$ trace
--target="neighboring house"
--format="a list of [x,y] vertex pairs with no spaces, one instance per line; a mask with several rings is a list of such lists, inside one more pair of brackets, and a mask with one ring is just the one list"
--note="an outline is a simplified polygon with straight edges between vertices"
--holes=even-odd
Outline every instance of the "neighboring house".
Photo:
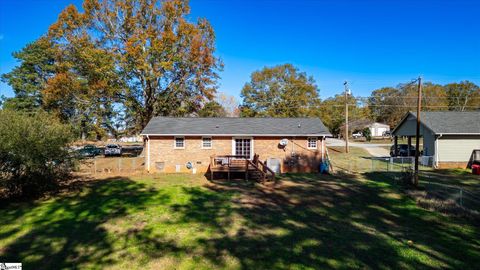
[[125,136],[120,138],[116,141],[121,142],[128,142],[133,143],[138,142],[142,142],[142,137],[140,136]]
[[[441,168],[466,168],[467,164],[474,149],[480,149],[480,112],[463,112],[446,111],[442,112],[422,112],[420,116],[420,134],[423,138],[423,156],[432,156],[434,165]],[[405,136],[411,138],[416,136],[416,124],[417,122],[416,113],[409,112],[404,117],[392,133],[397,144],[397,138]]]
[[207,172],[213,156],[220,156],[231,155],[244,156],[248,159],[253,159],[255,153],[259,156],[259,160],[264,161],[277,172],[316,172],[320,163],[325,156],[325,138],[332,136],[319,118],[189,118],[153,117],[140,135],[144,136],[145,145],[146,171],[153,172]]
[[[370,129],[371,135],[373,137],[381,137],[385,135],[385,132],[390,131],[390,126],[386,124],[375,122],[366,119],[363,119],[359,120],[349,121],[349,130],[352,132],[358,131],[362,131],[363,129],[368,128]],[[344,125],[339,129],[341,130],[341,134],[344,134],[345,130],[345,125]]]
[[386,132],[390,131],[390,126],[386,124],[375,122],[368,126],[371,132],[371,136],[374,137],[378,137],[385,136]]

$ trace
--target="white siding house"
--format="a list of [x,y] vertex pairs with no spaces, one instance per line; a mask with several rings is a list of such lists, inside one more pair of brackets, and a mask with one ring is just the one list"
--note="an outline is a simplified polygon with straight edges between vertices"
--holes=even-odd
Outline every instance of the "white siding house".
[[[349,128],[350,132],[355,132],[356,130],[361,131],[365,128],[369,128],[371,133],[372,138],[373,137],[381,137],[385,135],[385,132],[390,131],[390,126],[386,124],[383,123],[373,122],[371,120],[365,119],[359,119],[361,120],[356,120],[349,122]],[[345,126],[346,125],[344,125],[340,127],[341,133],[344,134]]]
[[[480,112],[449,112],[422,112],[420,116],[420,136],[423,137],[423,155],[432,157],[437,167],[454,167],[465,168],[469,160],[474,149],[480,149]],[[416,128],[417,118],[415,113],[408,112],[402,120],[392,132],[395,138],[402,137],[414,137],[416,134]]]
[[390,131],[390,126],[386,124],[376,122],[374,123],[373,123],[368,126],[371,132],[371,136],[375,137],[379,137],[384,136],[385,132]]

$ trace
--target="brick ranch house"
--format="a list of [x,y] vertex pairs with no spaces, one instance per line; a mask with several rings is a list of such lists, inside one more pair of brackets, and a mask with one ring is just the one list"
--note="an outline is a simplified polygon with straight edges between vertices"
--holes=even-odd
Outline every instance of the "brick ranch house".
[[292,172],[316,172],[320,163],[325,157],[325,137],[332,137],[328,130],[318,118],[197,118],[153,117],[141,133],[144,139],[145,169],[149,172],[164,172],[168,173],[177,172],[196,173],[207,172],[214,162],[221,165],[225,165],[225,158],[229,157],[229,162],[248,162],[258,155],[258,160],[277,173]]

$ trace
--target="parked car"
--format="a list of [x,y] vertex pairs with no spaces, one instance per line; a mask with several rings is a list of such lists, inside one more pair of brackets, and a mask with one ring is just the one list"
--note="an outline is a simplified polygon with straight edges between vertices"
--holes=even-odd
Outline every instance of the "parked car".
[[357,139],[363,136],[364,135],[360,132],[355,132],[357,133],[353,133],[352,136],[354,139]]
[[122,149],[120,145],[116,144],[109,144],[105,146],[104,155],[107,156],[121,156],[122,152]]
[[94,157],[101,154],[101,149],[100,149],[94,145],[85,145],[84,147],[78,150],[78,153],[83,157]]
[[408,148],[408,144],[398,144],[397,147],[397,155],[395,155],[395,153],[394,149],[395,149],[394,145],[391,146],[390,151],[390,155],[391,157],[400,156],[406,157],[407,156],[415,156],[415,153],[416,151],[414,146],[410,146],[410,152],[409,154]]
[[391,131],[384,131],[382,135],[384,137],[391,137],[392,136]]

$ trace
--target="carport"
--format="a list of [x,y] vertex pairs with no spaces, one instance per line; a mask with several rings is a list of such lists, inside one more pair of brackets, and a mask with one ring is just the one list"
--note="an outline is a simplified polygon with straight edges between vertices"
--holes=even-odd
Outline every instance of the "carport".
[[[423,155],[432,157],[435,167],[450,168],[466,168],[473,149],[480,149],[480,112],[444,112],[422,112],[420,119],[420,135],[423,139]],[[398,141],[398,137],[408,137],[408,146],[411,146],[411,138],[416,136],[416,126],[417,120],[416,113],[408,112],[393,131],[395,149],[397,149]]]

